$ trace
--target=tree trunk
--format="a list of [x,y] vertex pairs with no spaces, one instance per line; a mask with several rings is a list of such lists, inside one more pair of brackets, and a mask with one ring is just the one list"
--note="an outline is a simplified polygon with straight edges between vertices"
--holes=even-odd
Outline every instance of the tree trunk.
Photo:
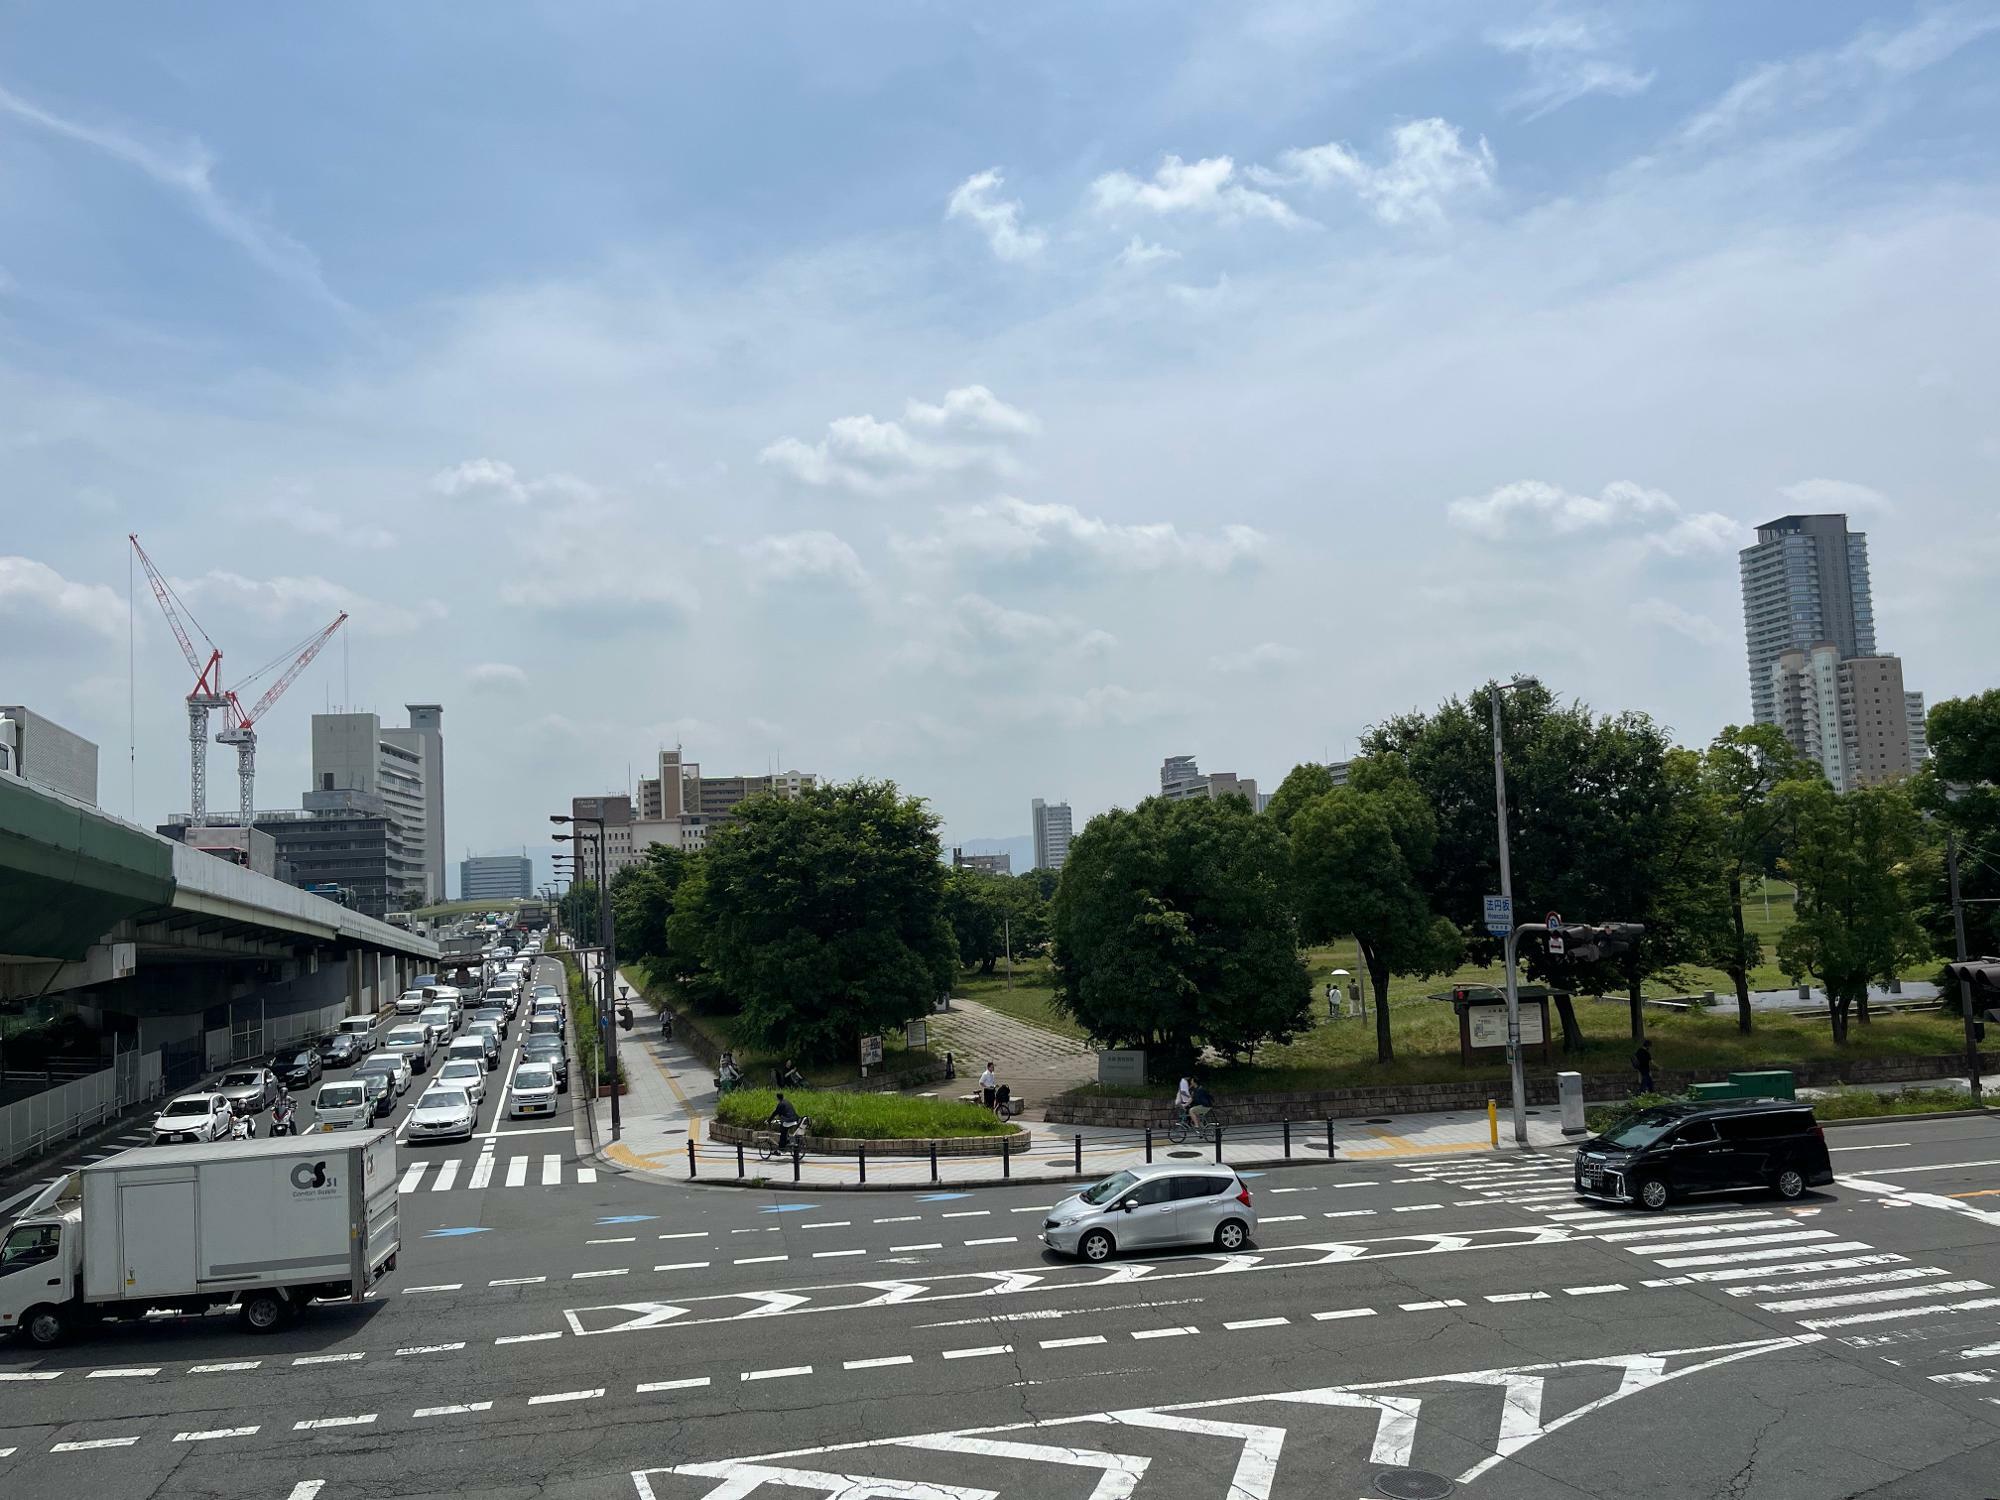
[[1747,936],[1743,911],[1740,871],[1733,871],[1730,878],[1730,896],[1736,943],[1734,963],[1727,969],[1734,982],[1737,997],[1739,1030],[1747,1034],[1753,1030],[1753,1018],[1745,959],[1747,952]]
[[1848,1007],[1851,1002],[1837,995],[1830,985],[1827,991],[1832,1038],[1836,1045],[1844,1046],[1848,1038]]
[[1372,955],[1366,955],[1366,963],[1375,994],[1375,1016],[1378,1062],[1386,1064],[1393,1061],[1393,1048],[1387,992],[1390,977],[1385,963],[1378,963]]
[[1643,1041],[1645,1037],[1645,1024],[1641,991],[1641,978],[1636,958],[1627,965],[1628,997],[1631,1036],[1634,1041]]
[[1566,1055],[1583,1051],[1584,1039],[1575,1014],[1572,995],[1558,991],[1553,998],[1559,1017],[1563,1038],[1563,1050]]
[[1868,991],[1865,981],[1856,999],[1856,1020],[1863,1025],[1872,1025]]

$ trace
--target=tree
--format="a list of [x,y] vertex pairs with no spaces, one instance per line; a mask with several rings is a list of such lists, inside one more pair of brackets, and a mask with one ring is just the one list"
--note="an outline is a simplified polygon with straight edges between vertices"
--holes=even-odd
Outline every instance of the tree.
[[1872,980],[1888,981],[1929,950],[1912,908],[1909,863],[1921,845],[1917,812],[1906,789],[1896,786],[1861,788],[1840,796],[1822,780],[1794,780],[1776,789],[1786,851],[1780,866],[1797,887],[1794,924],[1778,939],[1778,959],[1795,978],[1810,973],[1826,988],[1834,1041],[1846,1043],[1850,1010],[1858,1005],[1865,1024],[1867,987]]
[[1003,950],[1004,899],[999,889],[1002,879],[962,865],[945,871],[944,908],[955,937],[959,964],[991,974]]
[[1454,969],[1464,946],[1455,925],[1432,910],[1424,880],[1436,851],[1437,829],[1426,799],[1398,761],[1359,761],[1351,785],[1330,789],[1296,809],[1291,825],[1291,842],[1302,935],[1309,941],[1324,941],[1344,932],[1353,934],[1375,990],[1378,1061],[1393,1061],[1387,986],[1392,975],[1426,976]]
[[[1949,829],[1957,841],[1966,939],[1970,955],[2000,953],[2000,689],[1974,696],[1941,702],[1931,707],[1926,724],[1931,758],[1912,784],[1913,797],[1920,809],[1942,829]],[[1945,869],[1940,849],[1919,915],[1937,951],[1955,954],[1956,941]]]
[[1744,889],[1747,877],[1775,875],[1781,814],[1774,792],[1780,784],[1816,778],[1817,766],[1799,754],[1775,725],[1744,726],[1730,726],[1717,735],[1703,755],[1700,770],[1702,788],[1712,801],[1722,874],[1727,889],[1729,932],[1713,953],[1715,964],[1730,975],[1737,993],[1739,1029],[1747,1033],[1754,1027],[1748,976],[1762,958],[1761,942],[1745,928]]
[[[1627,957],[1588,965],[1548,954],[1540,943],[1524,945],[1520,959],[1529,973],[1564,987],[1592,990],[1627,989],[1633,1035],[1642,1036],[1641,982],[1649,975],[1669,975],[1698,956],[1704,943],[1694,938],[1707,916],[1686,906],[1699,847],[1686,779],[1671,772],[1666,732],[1642,713],[1597,717],[1581,702],[1559,705],[1546,687],[1530,678],[1502,700],[1516,920],[1530,920],[1552,908],[1572,921],[1629,920],[1645,922],[1647,934]],[[1407,714],[1370,730],[1363,742],[1366,754],[1399,756],[1430,804],[1438,829],[1437,852],[1426,879],[1431,906],[1458,925],[1473,962],[1497,962],[1502,945],[1482,925],[1482,896],[1499,890],[1490,715],[1493,684],[1427,714]]]
[[619,958],[653,963],[666,959],[668,950],[667,922],[673,911],[676,892],[688,868],[690,857],[677,849],[662,845],[649,845],[638,862],[621,869],[610,882],[614,926]]
[[854,1057],[859,1037],[893,1029],[929,1012],[955,975],[956,943],[944,908],[945,868],[939,862],[937,820],[918,799],[902,796],[891,782],[858,782],[812,789],[792,798],[752,798],[710,836],[697,873],[682,882],[667,932],[670,951],[686,942],[699,957],[703,979],[741,1013],[745,1038],[779,1055],[825,1059]]
[[1178,1067],[1208,1045],[1229,1056],[1245,1053],[1265,1040],[1286,1040],[1311,1023],[1310,980],[1297,946],[1288,853],[1282,832],[1238,798],[1169,801],[1158,797],[1094,818],[1073,841],[1049,917],[1057,1005],[1094,1037],[1109,1044],[1149,1047]]
[[599,920],[598,889],[594,882],[574,881],[564,893],[558,903],[563,925],[578,947],[592,947],[599,943]]
[[1265,812],[1282,832],[1289,834],[1295,817],[1301,809],[1334,789],[1335,783],[1331,770],[1323,764],[1307,762],[1296,766],[1287,774],[1271,797]]

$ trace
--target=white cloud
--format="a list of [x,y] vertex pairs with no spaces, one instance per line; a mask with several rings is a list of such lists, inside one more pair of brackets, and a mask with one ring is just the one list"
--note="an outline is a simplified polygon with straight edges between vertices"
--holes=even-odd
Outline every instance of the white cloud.
[[788,436],[766,445],[758,461],[783,471],[801,483],[818,488],[843,488],[860,494],[883,495],[924,486],[946,476],[975,469],[1009,475],[1018,471],[1005,450],[1012,441],[1038,433],[1040,424],[1032,414],[1006,404],[981,384],[949,390],[940,404],[908,400],[903,421],[882,421],[869,414],[837,418],[828,423],[826,436],[813,444]]
[[529,497],[528,490],[510,463],[489,458],[465,460],[433,476],[429,486],[436,493],[449,498],[472,497],[499,498],[515,504],[525,504]]
[[1658,626],[1704,646],[1719,645],[1728,638],[1727,632],[1708,616],[1692,612],[1679,605],[1657,597],[1648,597],[1637,602],[1631,608],[1632,618],[1639,623]]
[[847,542],[829,531],[807,530],[765,536],[742,548],[753,584],[766,585],[813,579],[829,580],[861,592],[870,586],[870,578],[857,553]]
[[1655,76],[1609,54],[1618,50],[1622,37],[1604,17],[1575,13],[1546,13],[1531,23],[1488,33],[1487,42],[1501,50],[1525,58],[1530,81],[1508,100],[1509,107],[1523,111],[1532,120],[1594,93],[1626,98],[1648,89]]
[[1607,484],[1597,496],[1575,493],[1539,480],[1524,480],[1501,486],[1483,496],[1455,499],[1446,510],[1454,525],[1496,541],[1517,530],[1528,536],[1547,534],[1563,536],[1606,527],[1617,522],[1644,538],[1647,546],[1674,556],[1722,552],[1737,546],[1742,528],[1735,520],[1714,512],[1689,513],[1668,493],[1621,480]]
[[527,684],[527,675],[520,666],[501,662],[488,662],[475,665],[466,674],[467,685],[476,692],[508,693],[524,689]]
[[253,578],[227,569],[214,569],[193,578],[169,580],[176,593],[191,602],[206,601],[224,609],[236,609],[266,625],[322,623],[333,613],[345,611],[350,617],[346,628],[360,634],[376,636],[405,636],[445,619],[449,612],[442,600],[424,599],[411,606],[382,602],[318,575]]
[[1884,493],[1867,485],[1849,481],[1825,478],[1814,478],[1781,487],[1779,492],[1794,503],[1822,511],[1845,511],[1850,512],[1883,511],[1893,508],[1893,501]]
[[1282,642],[1266,641],[1249,648],[1232,653],[1218,653],[1210,657],[1210,668],[1220,673],[1273,672],[1295,664],[1304,659],[1304,652],[1296,647]]
[[1052,693],[1017,700],[1007,706],[1009,717],[1034,722],[1047,722],[1069,730],[1135,726],[1185,713],[1192,705],[1185,694],[1157,689],[1133,689],[1114,684],[1095,686],[1076,693]]
[[998,501],[946,509],[934,533],[917,539],[896,538],[897,549],[913,561],[1023,562],[1040,558],[1066,559],[1120,572],[1146,572],[1179,566],[1220,573],[1259,559],[1269,540],[1259,531],[1244,525],[1227,525],[1216,533],[1183,532],[1171,523],[1123,524],[1087,516],[1068,504],[1035,504],[1007,496]]
[[128,615],[126,603],[108,586],[73,582],[45,564],[20,555],[0,555],[0,616],[13,621],[10,633],[24,624],[33,625],[53,619],[107,640],[114,640],[126,631]]
[[1280,154],[1277,168],[1252,167],[1250,176],[1268,186],[1349,187],[1381,222],[1394,225],[1443,222],[1449,201],[1492,189],[1496,160],[1483,136],[1472,149],[1465,145],[1457,127],[1438,117],[1408,121],[1390,132],[1388,158],[1373,166],[1339,141],[1308,148],[1293,148]]
[[1022,262],[1036,258],[1046,246],[1047,236],[1042,230],[1022,225],[1022,204],[996,196],[1005,180],[997,169],[989,169],[968,177],[948,197],[946,219],[963,219],[973,224],[984,234],[995,257],[1003,261]]
[[1152,265],[1181,259],[1180,252],[1160,244],[1145,241],[1140,236],[1134,235],[1115,260],[1118,265],[1127,269],[1142,269]]
[[1713,511],[1679,515],[1664,529],[1648,532],[1645,539],[1649,547],[1675,557],[1703,554],[1720,554],[1737,550],[1746,540],[1742,523]]
[[1238,180],[1233,159],[1227,155],[1187,162],[1177,155],[1166,155],[1150,180],[1120,170],[1105,174],[1093,181],[1090,192],[1096,209],[1107,216],[1133,210],[1162,215],[1186,214],[1228,221],[1256,218],[1284,225],[1297,224],[1298,216],[1277,196],[1245,186]]
[[397,546],[398,538],[384,527],[358,521],[296,501],[273,501],[262,510],[263,515],[284,525],[303,536],[370,551],[387,551]]
[[1758,66],[1680,128],[1677,138],[1682,146],[1709,146],[1767,120],[1782,119],[1789,122],[1841,96],[1892,83],[1929,68],[2000,27],[2000,11],[1989,5],[1949,5],[1928,11],[1898,31],[1869,26],[1842,46]]
[[181,197],[217,235],[235,245],[267,272],[298,287],[329,307],[346,312],[345,304],[325,285],[315,254],[297,240],[264,223],[226,197],[212,181],[213,159],[197,141],[177,151],[164,150],[109,127],[85,125],[46,110],[0,87],[0,110],[50,135],[84,145],[137,170],[157,184]]

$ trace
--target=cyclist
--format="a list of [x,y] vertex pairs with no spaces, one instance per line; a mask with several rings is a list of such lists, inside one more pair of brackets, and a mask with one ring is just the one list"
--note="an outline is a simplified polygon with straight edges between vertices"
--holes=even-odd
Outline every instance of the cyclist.
[[999,1080],[993,1063],[988,1061],[979,1079],[983,1106],[990,1110],[995,1104]]
[[1196,1081],[1193,1086],[1188,1107],[1188,1116],[1198,1129],[1204,1130],[1208,1129],[1209,1117],[1215,1103],[1204,1081]]
[[1184,1074],[1179,1080],[1174,1100],[1174,1112],[1177,1117],[1186,1118],[1191,1102],[1191,1082]]
[[797,1130],[800,1118],[796,1110],[781,1092],[777,1094],[773,1111],[766,1123],[776,1125],[780,1150],[790,1150],[792,1134]]

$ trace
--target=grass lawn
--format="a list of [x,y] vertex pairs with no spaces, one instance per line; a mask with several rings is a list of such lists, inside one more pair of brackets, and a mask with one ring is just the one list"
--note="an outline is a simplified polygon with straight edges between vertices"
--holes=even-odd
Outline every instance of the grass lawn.
[[[962,1102],[903,1097],[898,1095],[805,1091],[789,1092],[788,1099],[809,1122],[814,1136],[877,1140],[970,1137],[1016,1133],[1017,1127],[1000,1122],[993,1112]],[[718,1102],[717,1119],[738,1126],[760,1126],[769,1118],[775,1103],[775,1092],[767,1088],[735,1091]]]

